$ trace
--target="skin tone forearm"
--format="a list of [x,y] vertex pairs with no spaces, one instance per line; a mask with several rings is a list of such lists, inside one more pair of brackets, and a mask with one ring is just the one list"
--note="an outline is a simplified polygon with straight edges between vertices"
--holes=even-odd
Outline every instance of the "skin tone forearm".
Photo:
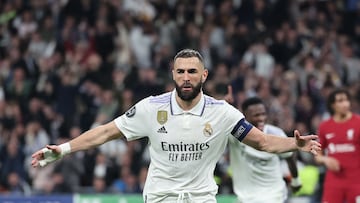
[[[67,154],[96,147],[108,141],[122,137],[123,135],[116,126],[113,121],[106,124],[97,127],[87,131],[83,133],[79,136],[73,139],[66,143],[59,145],[47,145],[46,148],[39,150],[32,155],[32,160],[31,164],[33,167],[44,166],[59,159],[59,155],[63,156]],[[45,156],[45,152],[48,154]]]
[[295,152],[291,157],[287,158],[286,159],[287,164],[290,172],[291,176],[295,178],[298,177],[298,171],[297,169],[295,157],[294,158]]
[[69,142],[71,147],[71,152],[82,151],[80,150],[85,150],[96,147],[104,143],[114,139],[120,138],[122,135],[121,133],[116,126],[114,122],[110,122],[110,123],[103,125],[99,126],[96,128],[87,131],[82,134]]
[[249,145],[258,150],[265,151],[271,153],[281,153],[290,151],[294,151],[299,149],[307,152],[311,152],[316,156],[318,151],[321,151],[321,145],[313,139],[317,139],[317,135],[313,135],[301,136],[298,130],[294,130],[294,138],[289,138],[291,137],[286,138],[274,135],[265,134],[257,128],[253,127],[243,141],[244,143]]
[[269,134],[265,135],[267,136],[264,136],[265,141],[264,142],[261,146],[263,148],[260,150],[266,151],[272,153],[281,153],[290,151],[294,151],[298,149],[294,138],[285,138]]
[[298,176],[298,171],[296,163],[296,158],[295,160],[296,153],[295,153],[290,157],[286,158],[286,161],[291,175],[291,179],[290,183],[291,191],[294,193],[298,191],[302,186],[302,185]]
[[320,165],[325,165],[325,161],[326,157],[324,155],[320,154],[319,156],[315,157],[314,158],[316,163]]

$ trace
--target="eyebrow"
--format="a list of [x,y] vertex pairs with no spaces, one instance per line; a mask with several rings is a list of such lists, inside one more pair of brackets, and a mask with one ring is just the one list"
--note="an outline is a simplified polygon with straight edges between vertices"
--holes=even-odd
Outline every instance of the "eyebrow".
[[196,68],[187,68],[189,69],[183,68],[177,68],[176,71],[181,71],[185,72],[186,71],[190,73],[196,72],[199,70]]

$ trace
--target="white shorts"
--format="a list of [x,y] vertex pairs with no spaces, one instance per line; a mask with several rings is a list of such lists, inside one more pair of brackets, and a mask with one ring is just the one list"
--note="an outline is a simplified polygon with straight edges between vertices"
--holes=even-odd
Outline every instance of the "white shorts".
[[184,194],[174,195],[176,194],[169,195],[165,195],[161,196],[157,195],[147,194],[143,196],[144,202],[145,203],[193,203],[215,203],[217,202],[214,194],[203,194],[199,195],[199,194],[194,195],[196,194],[182,193]]

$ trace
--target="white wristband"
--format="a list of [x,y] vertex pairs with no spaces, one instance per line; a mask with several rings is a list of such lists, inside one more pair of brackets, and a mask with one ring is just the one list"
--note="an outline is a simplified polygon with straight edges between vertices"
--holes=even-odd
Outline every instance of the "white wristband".
[[58,146],[61,148],[61,156],[64,156],[71,153],[71,147],[69,143],[70,142],[65,142],[67,143],[64,143]]
[[292,178],[291,181],[290,185],[293,187],[297,187],[301,185],[301,181],[300,181],[299,177],[295,177],[297,178]]

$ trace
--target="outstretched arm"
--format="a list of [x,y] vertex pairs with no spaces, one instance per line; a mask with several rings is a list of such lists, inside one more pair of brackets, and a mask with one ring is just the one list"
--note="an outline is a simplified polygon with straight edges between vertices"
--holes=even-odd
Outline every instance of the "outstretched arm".
[[66,143],[59,145],[48,145],[44,148],[36,152],[32,156],[32,161],[31,163],[33,167],[44,166],[57,160],[61,158],[67,154],[78,151],[85,150],[96,147],[104,143],[114,139],[122,137],[123,135],[120,130],[116,126],[113,121],[103,125],[101,125],[85,132],[79,136]]
[[261,131],[255,127],[252,127],[248,134],[244,139],[243,142],[248,145],[256,149],[272,153],[281,153],[289,151],[302,150],[300,151],[310,152],[316,156],[321,150],[321,144],[315,140],[319,137],[317,135],[313,135],[301,136],[299,131],[297,130],[294,131],[294,138],[277,136],[275,135],[265,134]]

